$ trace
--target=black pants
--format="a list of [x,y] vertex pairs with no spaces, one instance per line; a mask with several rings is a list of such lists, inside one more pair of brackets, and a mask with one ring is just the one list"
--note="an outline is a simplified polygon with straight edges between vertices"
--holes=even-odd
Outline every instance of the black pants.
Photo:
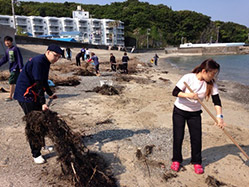
[[128,74],[128,63],[123,63],[123,65],[122,66],[124,67],[122,67],[124,72],[124,73]]
[[[36,110],[38,111],[42,111],[42,105],[40,103],[36,102],[26,103],[28,102],[19,102],[19,104],[22,108],[25,114],[26,115],[32,111]],[[41,152],[42,145],[38,146],[37,145],[33,145],[31,141],[29,141],[30,146],[31,150],[32,156],[35,158],[41,155],[41,154],[40,150]],[[39,142],[38,139],[37,142]],[[45,143],[45,140],[44,141]]]
[[187,122],[188,127],[190,135],[191,147],[191,163],[194,164],[201,164],[202,162],[201,152],[202,146],[202,136],[201,119],[201,115],[199,115],[203,112],[201,110],[196,112],[190,112],[181,110],[176,107],[174,107],[173,114],[173,156],[172,161],[177,161],[181,163],[183,159],[182,156],[182,144],[184,136],[185,122]]
[[97,75],[99,72],[99,64],[98,64],[96,65],[95,66],[95,71]]
[[158,59],[154,60],[154,63],[156,67],[157,65],[157,60]]
[[80,58],[77,58],[76,56],[76,66],[81,66]]
[[115,64],[111,64],[111,67],[112,71],[116,71],[116,65]]

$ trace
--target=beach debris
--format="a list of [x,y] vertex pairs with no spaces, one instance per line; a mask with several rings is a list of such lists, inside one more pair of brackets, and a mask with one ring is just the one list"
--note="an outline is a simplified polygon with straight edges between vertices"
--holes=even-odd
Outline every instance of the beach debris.
[[143,158],[143,154],[141,150],[141,148],[138,148],[136,152],[136,156],[138,160],[141,160]]
[[228,185],[224,183],[219,181],[212,176],[207,175],[209,176],[205,179],[205,183],[210,187],[214,187],[225,186]]
[[163,178],[164,178],[166,182],[170,179],[178,177],[179,176],[175,173],[169,172],[167,172],[163,174]]
[[120,90],[116,89],[115,87],[104,84],[104,85],[100,87],[96,87],[92,90],[95,91],[97,93],[99,93],[103,95],[118,95],[120,94]]
[[108,169],[106,166],[105,160],[99,155],[95,153],[91,153],[86,147],[83,143],[82,136],[78,133],[73,132],[66,122],[59,118],[56,112],[54,112],[49,110],[44,112],[42,111],[33,111],[28,114],[23,118],[26,122],[26,127],[25,129],[27,140],[33,142],[35,146],[37,145],[44,145],[44,137],[46,136],[52,140],[57,157],[57,161],[60,163],[62,176],[68,176],[68,180],[77,187],[81,187],[100,186],[113,187],[117,186],[115,180],[112,176],[107,174]]
[[77,71],[73,73],[73,75],[86,76],[96,76],[96,74],[95,73],[88,71],[90,70],[84,69],[77,69],[79,70],[75,70]]
[[162,73],[167,74],[168,74],[168,71],[162,71]]
[[165,82],[170,82],[170,80],[165,78],[159,77],[159,80],[161,80]]
[[136,152],[136,158],[137,156],[138,160],[145,159],[147,159],[145,158],[149,156],[149,155],[153,153],[153,148],[156,146],[154,145],[146,145],[143,150],[140,148],[138,148]]
[[119,87],[110,86],[106,84],[102,85],[104,86],[98,86],[91,90],[87,90],[84,92],[94,92],[99,93],[103,95],[119,95],[121,92],[123,88],[124,87],[119,86]]
[[106,119],[106,120],[98,122],[96,122],[96,125],[108,124],[112,124],[113,122],[113,120],[111,119]]
[[152,167],[156,167],[162,169],[166,168],[165,167],[165,164],[163,162],[154,160],[150,160],[149,161],[148,156],[153,153],[153,148],[156,146],[154,145],[146,145],[143,149],[141,148],[137,148],[136,152],[135,154],[137,159],[145,164],[146,167],[150,178],[151,175],[150,166]]
[[146,145],[144,149],[145,149],[145,154],[146,158],[148,155],[152,154],[153,150],[153,148],[156,146],[154,145]]
[[78,76],[65,77],[59,76],[53,76],[49,79],[51,79],[55,85],[56,86],[76,86],[80,84],[80,80]]
[[62,63],[60,64],[54,64],[50,66],[50,70],[53,71],[57,71],[61,73],[68,73],[73,72],[79,69],[79,67],[75,66],[74,66],[71,64],[66,63]]
[[5,89],[6,88],[1,87],[0,90],[0,92],[5,93],[10,91]]
[[116,75],[116,76],[115,80],[121,82],[127,82],[134,81],[139,84],[145,84],[152,83],[153,81],[147,78],[136,77],[125,75]]
[[0,81],[4,81],[8,80],[10,75],[9,71],[2,71],[0,74]]

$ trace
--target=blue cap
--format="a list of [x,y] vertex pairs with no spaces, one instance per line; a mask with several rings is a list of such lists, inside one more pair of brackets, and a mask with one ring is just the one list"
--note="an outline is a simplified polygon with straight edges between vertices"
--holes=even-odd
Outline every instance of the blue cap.
[[59,46],[54,44],[51,44],[49,45],[47,50],[56,52],[58,54],[63,55],[64,53],[64,52]]

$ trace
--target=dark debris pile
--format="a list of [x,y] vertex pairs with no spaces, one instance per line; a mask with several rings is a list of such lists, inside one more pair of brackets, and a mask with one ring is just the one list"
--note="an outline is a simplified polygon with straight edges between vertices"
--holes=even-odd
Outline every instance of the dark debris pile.
[[56,77],[52,77],[51,79],[56,86],[76,86],[80,84],[80,80],[77,76],[67,77],[66,78],[58,76],[54,76]]
[[103,95],[117,95],[121,94],[121,93],[124,88],[125,87],[120,86],[114,87],[115,86],[110,86],[106,84],[102,85],[104,86],[98,86],[91,90],[86,90],[86,92],[94,92],[99,93]]
[[86,76],[96,76],[96,74],[92,72],[88,71],[90,70],[84,69],[81,69],[77,70],[77,71],[73,73],[73,75]]
[[102,186],[111,187],[116,186],[115,179],[111,176],[107,174],[107,170],[106,165],[104,159],[95,153],[90,153],[89,151],[82,142],[82,137],[80,134],[74,133],[66,123],[66,122],[59,118],[56,112],[50,111],[43,112],[41,111],[32,111],[23,118],[27,123],[25,131],[28,141],[35,141],[36,145],[44,145],[44,137],[46,136],[50,138],[54,144],[54,147],[58,157],[57,159],[61,165],[62,172],[61,175],[68,176],[68,180],[76,186],[79,187],[93,186],[98,187],[104,187]]

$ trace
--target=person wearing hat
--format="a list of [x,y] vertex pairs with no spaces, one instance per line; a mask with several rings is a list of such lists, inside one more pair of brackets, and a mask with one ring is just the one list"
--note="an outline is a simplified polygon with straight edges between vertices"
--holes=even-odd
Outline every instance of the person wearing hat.
[[[44,111],[49,109],[46,103],[45,96],[45,92],[48,94],[50,99],[56,99],[57,97],[51,90],[48,84],[48,80],[50,65],[53,64],[59,60],[63,54],[63,50],[58,46],[54,44],[49,45],[45,54],[42,54],[29,59],[27,63],[24,66],[20,74],[16,84],[16,88],[14,94],[14,99],[18,101],[18,102],[25,114],[25,115],[34,110]],[[43,145],[39,145],[33,143],[34,141],[29,140],[32,155],[35,163],[40,164],[45,163],[45,159],[42,156],[40,151]],[[27,124],[26,125],[26,131],[27,129]],[[37,139],[40,139],[38,136]]]

